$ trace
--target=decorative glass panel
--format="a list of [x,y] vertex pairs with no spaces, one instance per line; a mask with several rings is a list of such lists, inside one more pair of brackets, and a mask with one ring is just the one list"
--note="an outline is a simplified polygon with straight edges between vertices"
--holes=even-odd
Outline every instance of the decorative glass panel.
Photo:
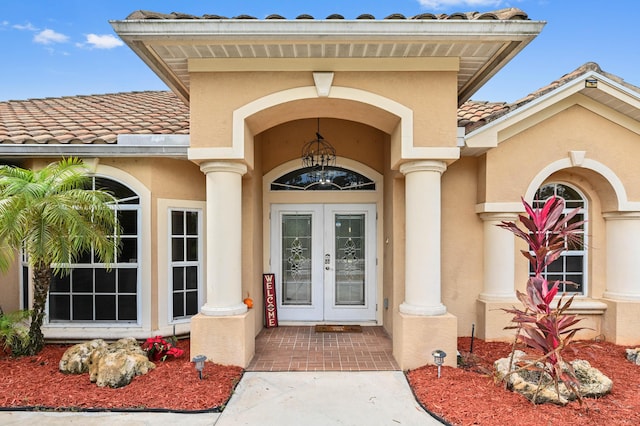
[[278,191],[291,190],[296,191],[319,190],[329,191],[342,190],[375,190],[375,182],[368,178],[356,172],[339,167],[330,166],[320,170],[309,167],[299,169],[286,174],[273,181],[271,185],[271,190]]
[[282,293],[281,298],[283,305],[311,305],[312,299],[311,267],[312,245],[312,214],[284,214],[282,218]]
[[365,214],[335,214],[335,305],[365,305]]

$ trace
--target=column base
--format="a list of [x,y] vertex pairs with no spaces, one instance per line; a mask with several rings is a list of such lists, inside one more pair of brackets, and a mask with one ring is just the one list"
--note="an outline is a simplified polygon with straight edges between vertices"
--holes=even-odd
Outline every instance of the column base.
[[400,312],[394,321],[393,334],[393,354],[400,367],[404,371],[417,368],[424,365],[434,363],[432,352],[437,349],[443,350],[447,354],[444,365],[453,367],[457,367],[457,318],[453,315],[447,313],[443,315],[434,316],[408,315]]
[[243,303],[234,306],[222,307],[212,307],[206,304],[201,307],[200,313],[206,316],[230,316],[239,315],[243,314],[248,311],[247,306]]
[[515,298],[508,301],[506,300],[497,301],[477,300],[476,305],[477,313],[476,336],[481,339],[488,341],[512,341],[515,336],[515,330],[504,330],[504,328],[512,324],[511,320],[514,316],[505,312],[501,309],[509,309],[515,306],[521,306],[520,302]]
[[605,299],[601,300],[607,304],[607,309],[604,314],[604,318],[602,330],[606,340],[618,345],[636,345],[640,344],[640,335],[637,333],[640,328],[640,301],[622,301]]
[[413,305],[405,302],[399,305],[399,311],[404,314],[410,315],[423,316],[438,316],[446,314],[447,310],[446,306],[441,303],[435,306],[429,306]]
[[209,316],[201,314],[195,315],[191,320],[190,352],[192,357],[198,355],[205,355],[209,361],[225,365],[233,365],[246,368],[255,354],[254,310],[250,310],[241,315],[229,316]]

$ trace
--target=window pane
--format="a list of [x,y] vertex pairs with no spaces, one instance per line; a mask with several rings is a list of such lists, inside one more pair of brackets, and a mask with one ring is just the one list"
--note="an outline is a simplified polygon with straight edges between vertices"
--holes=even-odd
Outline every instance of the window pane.
[[106,269],[102,268],[95,268],[95,281],[96,293],[112,293],[116,291],[116,287],[115,283],[116,279],[115,272],[114,270],[107,271]]
[[118,261],[121,263],[133,263],[137,262],[137,238],[128,238],[124,237],[126,238],[121,238],[121,247]]
[[187,261],[197,261],[198,259],[198,239],[196,238],[187,238]]
[[[55,275],[52,278],[50,289],[51,292],[70,292],[70,275],[66,275],[62,277]],[[26,271],[24,277],[27,277]]]
[[197,289],[198,279],[198,268],[194,266],[191,266],[186,268],[186,288],[189,289]]
[[197,292],[193,291],[191,292],[187,292],[186,295],[186,311],[185,315],[194,315],[198,313],[198,307]]
[[75,295],[72,297],[73,303],[73,320],[93,320],[93,295]]
[[583,272],[583,257],[581,256],[566,256],[566,271],[569,272]]
[[118,269],[118,291],[121,293],[136,293],[137,289],[137,269]]
[[174,293],[173,296],[173,314],[174,318],[176,317],[180,317],[184,316],[184,293],[178,292],[180,293]]
[[76,263],[83,264],[90,264],[91,262],[91,251],[89,250],[85,251],[84,251],[81,253],[76,261]]
[[563,262],[563,258],[561,257],[557,259],[549,265],[547,267],[547,271],[550,272],[562,272],[564,268]]
[[96,307],[96,320],[116,320],[116,295],[99,295],[95,297]]
[[121,235],[133,235],[137,235],[137,210],[120,210],[118,213],[118,217],[121,228]]
[[172,238],[172,261],[183,261],[184,259],[184,239],[182,238]]
[[184,267],[173,267],[173,286],[172,286],[174,291],[179,290],[183,290],[184,288]]
[[49,316],[52,321],[60,320],[64,320],[66,321],[70,320],[70,296],[66,295],[50,295],[49,302]]
[[71,274],[72,280],[72,284],[73,292],[93,292],[93,269],[74,269]]
[[184,235],[184,213],[181,211],[171,211],[171,231],[172,235]]
[[187,225],[186,234],[189,235],[198,235],[198,212],[194,211],[188,211],[190,212],[186,212],[186,221]]
[[135,295],[133,296],[118,296],[118,320],[125,321],[135,321],[137,316],[137,308],[136,301],[137,299]]

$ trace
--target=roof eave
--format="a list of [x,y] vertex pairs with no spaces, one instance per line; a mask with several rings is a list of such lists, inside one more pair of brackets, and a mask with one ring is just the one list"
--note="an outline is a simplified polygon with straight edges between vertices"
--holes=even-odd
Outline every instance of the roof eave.
[[540,33],[546,22],[525,20],[384,20],[379,21],[345,20],[305,20],[301,21],[275,20],[243,20],[226,19],[222,20],[132,20],[110,21],[115,31],[132,50],[179,96],[188,104],[189,100],[189,88],[149,46],[179,42],[199,42],[206,41],[218,43],[240,42],[247,43],[251,41],[277,43],[281,42],[292,43],[320,40],[330,42],[359,43],[365,41],[405,42],[436,41],[449,41],[461,43],[505,42],[505,47],[482,66],[468,81],[462,82],[458,95],[459,106],[467,100]]

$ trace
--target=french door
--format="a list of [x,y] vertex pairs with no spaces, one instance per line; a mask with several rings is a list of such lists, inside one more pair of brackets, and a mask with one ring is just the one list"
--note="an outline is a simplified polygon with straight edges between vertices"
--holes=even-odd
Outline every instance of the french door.
[[283,321],[370,321],[376,318],[376,217],[374,204],[272,204],[271,209],[271,269],[276,278],[278,318]]

